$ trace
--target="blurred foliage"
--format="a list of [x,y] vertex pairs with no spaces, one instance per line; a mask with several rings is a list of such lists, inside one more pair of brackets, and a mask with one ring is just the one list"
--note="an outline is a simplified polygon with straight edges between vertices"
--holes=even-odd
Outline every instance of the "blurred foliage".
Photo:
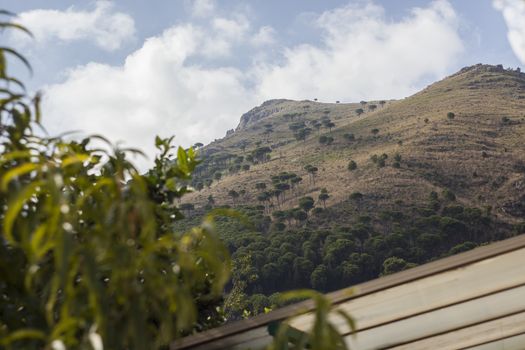
[[[21,82],[8,74],[7,57],[12,56],[29,65],[20,54],[10,48],[0,48],[0,280],[0,349],[84,348],[131,349],[149,349],[163,347],[176,337],[221,323],[223,319],[219,307],[224,286],[229,278],[230,262],[228,252],[214,233],[213,216],[206,217],[203,223],[183,233],[173,232],[173,221],[182,217],[174,202],[188,192],[186,185],[198,162],[193,149],[172,148],[172,139],[156,139],[156,145],[160,152],[152,169],[142,176],[128,159],[128,155],[141,151],[114,147],[101,136],[88,137],[79,142],[65,140],[61,137],[39,136],[33,129],[40,127],[40,96],[28,97]],[[2,22],[0,28],[26,29],[8,22]]]
[[345,324],[354,332],[356,328],[353,318],[348,313],[341,309],[334,309],[329,299],[322,294],[311,290],[298,290],[282,294],[282,300],[311,299],[315,306],[313,313],[314,318],[313,323],[308,332],[299,332],[289,324],[290,320],[287,320],[282,323],[276,332],[273,344],[267,349],[272,350],[285,350],[290,349],[290,342],[294,349],[327,350],[348,350],[349,348],[344,339],[333,322],[335,316],[343,319]]

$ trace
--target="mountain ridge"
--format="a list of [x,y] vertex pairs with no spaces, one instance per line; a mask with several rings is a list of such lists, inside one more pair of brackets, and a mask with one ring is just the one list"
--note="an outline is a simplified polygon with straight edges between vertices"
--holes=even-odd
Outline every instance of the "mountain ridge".
[[[218,172],[222,173],[222,178],[190,196],[190,201],[204,207],[210,194],[218,203],[234,204],[228,194],[229,190],[244,191],[243,203],[259,204],[255,184],[261,181],[271,185],[270,177],[284,171],[294,172],[305,178],[309,177],[303,166],[313,165],[319,168],[316,186],[306,186],[303,181],[296,195],[291,195],[282,201],[279,208],[292,208],[300,196],[309,195],[316,197],[321,188],[327,188],[331,195],[326,204],[332,206],[345,202],[352,192],[365,193],[377,202],[369,210],[391,206],[397,198],[424,201],[430,192],[453,191],[461,203],[483,207],[493,207],[494,212],[510,222],[521,220],[525,212],[524,174],[521,170],[525,161],[521,140],[525,139],[525,73],[497,66],[477,64],[463,69],[402,100],[372,101],[365,103],[322,103],[314,101],[295,101],[284,99],[269,100],[245,113],[233,133],[201,149],[205,162],[204,167],[210,167],[213,171],[199,171],[194,186]],[[250,162],[243,158],[240,170],[230,166],[241,157],[245,158],[258,147],[268,147],[272,154],[270,161]],[[290,129],[295,122],[303,122],[306,128],[312,129],[305,140],[297,140]],[[310,123],[327,118],[336,125],[329,130],[323,126],[317,130]],[[386,166],[380,168],[369,159],[374,155],[387,155]],[[220,163],[206,159],[221,154],[230,154],[223,163],[227,166],[212,166]],[[324,135],[335,139],[330,145],[319,144],[319,138]],[[351,159],[357,163],[357,169],[349,172],[346,167]],[[354,134],[354,141],[346,141],[345,134]],[[399,163],[392,160],[397,154],[402,159]],[[364,113],[358,116],[355,110],[364,109]],[[446,118],[449,112],[454,114],[454,119]]]

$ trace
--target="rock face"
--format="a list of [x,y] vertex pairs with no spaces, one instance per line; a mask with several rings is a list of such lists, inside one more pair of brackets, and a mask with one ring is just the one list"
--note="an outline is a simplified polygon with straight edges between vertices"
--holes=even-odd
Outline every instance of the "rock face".
[[282,107],[278,105],[288,101],[290,101],[285,99],[275,99],[266,101],[259,106],[254,108],[241,116],[240,122],[236,129],[236,131],[244,130],[255,123],[260,120],[268,117],[282,110]]

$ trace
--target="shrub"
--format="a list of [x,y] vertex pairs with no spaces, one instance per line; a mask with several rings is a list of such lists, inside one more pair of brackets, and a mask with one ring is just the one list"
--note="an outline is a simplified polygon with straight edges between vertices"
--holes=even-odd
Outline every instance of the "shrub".
[[450,120],[454,119],[455,118],[455,114],[452,112],[448,112],[447,114],[447,118]]
[[348,170],[351,171],[356,170],[357,168],[357,163],[355,161],[351,160],[348,164]]
[[358,192],[354,192],[350,194],[349,198],[352,200],[359,200],[363,198],[365,196],[362,193]]
[[447,189],[445,189],[442,193],[443,197],[447,200],[450,201],[454,201],[456,200],[456,196],[451,190]]

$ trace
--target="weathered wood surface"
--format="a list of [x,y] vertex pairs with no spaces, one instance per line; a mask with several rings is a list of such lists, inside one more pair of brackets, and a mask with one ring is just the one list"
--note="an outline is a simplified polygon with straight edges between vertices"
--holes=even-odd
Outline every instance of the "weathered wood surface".
[[[483,309],[483,301],[492,300],[498,306],[496,299],[483,299],[499,293],[508,292],[524,283],[525,269],[525,253],[521,249],[525,248],[525,234],[454,256],[416,267],[412,269],[364,283],[353,288],[354,294],[349,296],[349,289],[345,289],[328,294],[333,303],[349,311],[357,320],[360,333],[371,332],[375,329],[386,329],[390,323],[405,322],[409,326],[412,318],[421,317],[419,321],[423,320],[427,313],[440,311],[441,309],[457,307],[462,303],[472,301],[476,308]],[[272,322],[285,320],[301,311],[312,311],[313,305],[310,300],[276,310],[264,315],[237,322],[173,342],[171,349],[258,349],[271,341],[271,337],[265,333],[267,325]],[[513,345],[517,336],[498,342],[484,345],[488,349],[502,349],[501,344]],[[292,322],[294,326],[304,329],[308,328],[310,316],[305,315]],[[418,334],[412,334],[411,338],[397,339],[398,343],[418,339]],[[424,325],[416,321],[413,325],[417,329],[426,329]],[[435,321],[435,325],[447,324],[449,319]],[[403,335],[404,331],[398,327],[392,334]],[[464,316],[455,314],[455,318],[461,320]],[[506,268],[496,268],[499,263]],[[393,343],[391,338],[385,346]],[[342,331],[349,332],[343,326]],[[521,294],[524,289],[517,289]],[[362,347],[352,347],[360,350]]]

